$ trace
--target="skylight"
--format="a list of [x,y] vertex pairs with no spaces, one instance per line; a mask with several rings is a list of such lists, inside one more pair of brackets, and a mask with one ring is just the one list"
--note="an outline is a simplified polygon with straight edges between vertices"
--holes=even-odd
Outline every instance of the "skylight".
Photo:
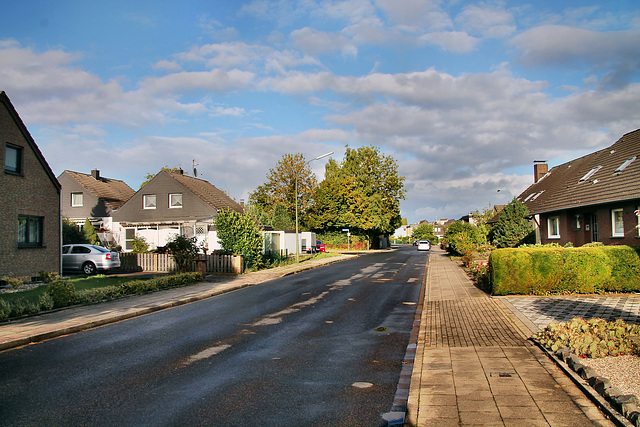
[[597,166],[592,169],[579,180],[580,183],[589,180],[596,172],[602,168],[602,166]]
[[628,158],[625,162],[614,171],[614,174],[620,173],[623,170],[636,159],[636,155],[632,157]]

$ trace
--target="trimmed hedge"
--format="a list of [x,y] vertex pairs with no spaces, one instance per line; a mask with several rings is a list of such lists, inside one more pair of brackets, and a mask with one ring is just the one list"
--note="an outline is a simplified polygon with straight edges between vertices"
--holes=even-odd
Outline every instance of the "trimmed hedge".
[[0,321],[24,315],[35,314],[55,308],[60,308],[74,305],[91,304],[115,299],[131,295],[140,294],[199,282],[203,280],[201,273],[197,272],[189,272],[168,276],[160,277],[142,281],[138,280],[123,283],[117,286],[108,286],[77,291],[71,281],[55,281],[48,285],[46,294],[42,295],[37,303],[31,303],[21,298],[8,303],[0,298]]
[[620,246],[581,247],[577,248],[544,247],[498,249],[492,252],[489,259],[489,266],[491,281],[491,294],[496,295],[525,294],[530,295],[566,294],[570,293],[587,294],[607,292],[640,292],[640,247]]

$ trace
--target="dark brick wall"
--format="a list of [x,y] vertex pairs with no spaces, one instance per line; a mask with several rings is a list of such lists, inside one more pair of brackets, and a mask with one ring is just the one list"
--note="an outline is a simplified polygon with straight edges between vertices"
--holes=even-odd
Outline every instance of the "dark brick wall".
[[[0,254],[0,276],[27,277],[37,276],[40,271],[58,272],[60,256],[60,201],[58,189],[45,169],[23,133],[20,126],[15,120],[6,105],[0,102]],[[18,215],[30,215],[43,217],[43,246],[36,248],[18,248]],[[18,175],[9,174],[4,172],[6,143],[22,147],[22,174]]]

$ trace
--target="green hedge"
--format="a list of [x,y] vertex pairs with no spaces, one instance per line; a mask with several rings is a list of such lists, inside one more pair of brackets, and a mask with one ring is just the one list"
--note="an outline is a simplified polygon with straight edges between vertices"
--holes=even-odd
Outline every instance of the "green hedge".
[[188,272],[174,275],[159,277],[147,280],[135,280],[117,285],[81,290],[77,291],[71,281],[55,281],[48,285],[46,294],[42,295],[37,303],[31,302],[21,299],[9,302],[0,299],[0,321],[21,316],[35,314],[55,308],[59,308],[81,304],[90,304],[119,298],[130,295],[139,294],[195,283],[202,281],[202,275],[198,272]]
[[640,247],[621,246],[581,247],[577,248],[543,247],[504,249],[495,250],[490,254],[489,263],[491,282],[491,294],[496,295],[525,294],[541,295],[574,293],[585,294],[607,292],[640,292]]

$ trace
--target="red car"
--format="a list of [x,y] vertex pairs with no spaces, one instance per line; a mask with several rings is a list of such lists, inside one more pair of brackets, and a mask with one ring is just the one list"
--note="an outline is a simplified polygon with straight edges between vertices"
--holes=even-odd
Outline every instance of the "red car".
[[316,243],[316,252],[325,252],[325,243],[324,245],[321,241],[317,240]]

